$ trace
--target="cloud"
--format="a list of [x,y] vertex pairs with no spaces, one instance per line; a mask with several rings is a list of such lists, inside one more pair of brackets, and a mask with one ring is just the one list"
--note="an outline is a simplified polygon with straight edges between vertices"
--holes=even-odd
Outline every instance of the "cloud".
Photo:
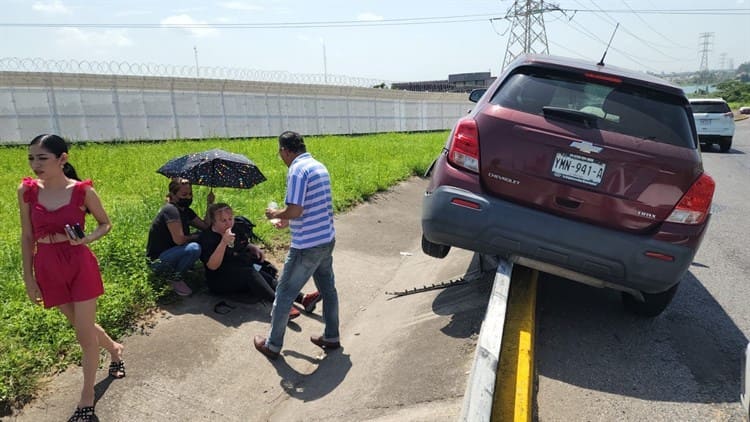
[[115,16],[121,17],[138,16],[148,15],[152,14],[152,12],[147,10],[123,10],[118,12],[117,13],[116,11]]
[[258,11],[263,10],[263,7],[247,2],[241,1],[230,1],[224,2],[219,3],[221,7],[223,7],[227,9],[245,11]]
[[70,10],[59,0],[51,0],[53,1],[44,2],[38,1],[32,4],[32,9],[35,11],[52,14],[71,14]]
[[360,21],[379,21],[383,20],[383,16],[378,15],[370,12],[364,12],[366,13],[362,13],[358,14],[356,19]]
[[207,22],[195,20],[189,15],[182,14],[168,17],[160,21],[161,25],[171,27],[173,28],[178,27],[183,29],[196,37],[203,37],[215,35],[219,32],[214,28],[209,27]]
[[59,37],[57,37],[56,42],[63,47],[102,49],[116,47],[128,47],[133,45],[132,40],[126,36],[125,30],[88,31],[77,28],[66,27],[58,30]]

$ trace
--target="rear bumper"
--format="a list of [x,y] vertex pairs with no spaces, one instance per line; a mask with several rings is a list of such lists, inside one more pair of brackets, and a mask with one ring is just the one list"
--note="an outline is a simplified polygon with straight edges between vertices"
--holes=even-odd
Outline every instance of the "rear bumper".
[[[638,235],[609,229],[567,219],[495,198],[490,198],[462,189],[445,185],[425,194],[423,201],[422,218],[422,228],[424,236],[433,243],[453,246],[482,253],[512,257],[523,257],[582,274],[615,285],[648,293],[657,293],[665,291],[680,281],[691,263],[697,249],[654,239],[652,235]],[[675,259],[669,262],[648,257],[645,252],[657,252],[671,256]],[[457,205],[451,202],[456,198],[479,204],[479,210]],[[699,245],[702,239],[698,239],[690,244]]]
[[702,138],[730,137],[734,137],[734,128],[713,128],[709,130],[698,131],[698,135],[699,139]]
[[704,134],[706,135],[699,135],[699,142],[704,143],[709,142],[714,143],[721,142],[727,139],[728,138],[732,139],[732,135],[710,135]]

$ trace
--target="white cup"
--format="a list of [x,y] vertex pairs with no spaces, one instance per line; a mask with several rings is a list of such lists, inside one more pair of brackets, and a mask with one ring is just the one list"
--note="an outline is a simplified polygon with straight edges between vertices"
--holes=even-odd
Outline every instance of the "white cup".
[[[268,208],[275,210],[278,209],[278,204],[274,201],[272,201],[268,203]],[[280,219],[276,218],[273,218],[269,220],[274,225],[280,222]]]

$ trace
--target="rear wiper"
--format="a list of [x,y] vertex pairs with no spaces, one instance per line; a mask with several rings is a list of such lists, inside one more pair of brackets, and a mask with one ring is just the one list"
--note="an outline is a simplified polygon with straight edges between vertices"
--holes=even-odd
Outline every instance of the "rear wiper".
[[545,106],[542,108],[544,117],[563,119],[583,124],[586,128],[596,128],[599,116],[592,114],[570,109],[550,106]]

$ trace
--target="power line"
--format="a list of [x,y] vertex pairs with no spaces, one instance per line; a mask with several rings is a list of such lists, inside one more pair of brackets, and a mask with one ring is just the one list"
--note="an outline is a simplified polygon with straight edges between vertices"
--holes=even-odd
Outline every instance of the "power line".
[[[623,25],[620,24],[625,32],[642,43],[644,45],[665,57],[666,57],[672,60],[680,60],[679,58],[671,56],[670,55],[655,47],[651,42],[647,41],[628,29]],[[608,13],[603,11],[603,12],[607,18],[611,19],[619,24],[619,22],[615,21]],[[595,4],[594,4],[598,9],[603,10]]]
[[[642,58],[638,58],[638,60],[631,55],[622,50],[612,46],[611,45],[610,49],[619,53],[626,59],[646,69],[653,71],[659,71],[651,67],[641,62],[649,60]],[[605,46],[608,43],[596,35],[590,32],[587,28],[583,27],[580,29],[572,25],[574,24],[581,25],[576,22],[568,21],[568,25],[574,30],[584,35],[585,36],[598,42]]]
[[[655,33],[662,37],[665,40],[669,42],[674,46],[685,49],[688,49],[689,47],[678,44],[673,40],[666,36],[651,25],[636,12],[633,14],[645,25]],[[622,2],[629,10],[633,10],[628,4],[625,0],[621,0]]]
[[[334,21],[312,21],[257,23],[92,23],[71,22],[67,23],[13,22],[0,22],[0,27],[45,28],[63,28],[67,27],[80,28],[123,29],[144,29],[163,28],[186,29],[273,29],[296,28],[374,27],[379,26],[401,26],[473,22],[490,20],[508,19],[508,17],[500,17],[498,13],[459,15],[431,17],[385,19],[377,21],[360,21],[356,20]],[[722,9],[602,9],[596,10],[580,8],[560,8],[559,11],[566,13],[601,13],[681,15],[726,16],[750,15],[750,9],[746,8]]]

